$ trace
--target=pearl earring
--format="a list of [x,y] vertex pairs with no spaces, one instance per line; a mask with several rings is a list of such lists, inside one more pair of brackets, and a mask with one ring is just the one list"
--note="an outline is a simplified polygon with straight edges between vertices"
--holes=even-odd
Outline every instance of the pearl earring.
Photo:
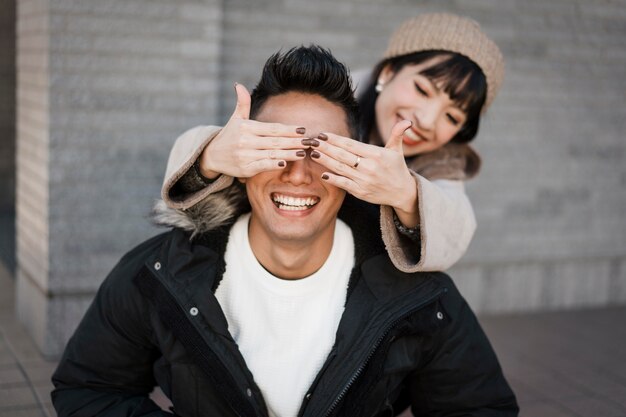
[[380,80],[379,79],[375,87],[375,91],[378,93],[382,92],[383,90],[383,82]]

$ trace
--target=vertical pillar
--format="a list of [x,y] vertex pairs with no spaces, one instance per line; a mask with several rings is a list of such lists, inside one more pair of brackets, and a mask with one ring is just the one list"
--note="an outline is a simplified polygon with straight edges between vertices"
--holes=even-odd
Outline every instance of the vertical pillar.
[[192,1],[169,2],[106,0],[95,2],[79,2],[71,0],[24,0],[18,4],[18,83],[17,304],[18,314],[45,355],[53,357],[59,355],[101,282],[123,253],[158,231],[150,225],[148,218],[154,199],[158,198],[168,152],[174,140],[184,129],[216,120],[221,36],[221,1],[198,2]]
[[15,44],[16,40],[15,33],[15,16],[16,0],[0,0],[0,7],[3,11],[0,15],[0,263],[4,263],[8,269],[13,270],[15,261],[15,245],[14,241],[15,231],[15,101]]

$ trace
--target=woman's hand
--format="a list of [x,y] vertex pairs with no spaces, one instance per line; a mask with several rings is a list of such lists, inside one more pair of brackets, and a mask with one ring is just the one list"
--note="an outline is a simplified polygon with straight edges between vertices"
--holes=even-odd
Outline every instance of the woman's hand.
[[301,143],[305,136],[305,128],[296,126],[291,126],[275,123],[266,123],[249,120],[251,97],[244,85],[236,84],[237,103],[234,111],[228,122],[220,132],[203,151],[200,157],[199,165],[200,173],[207,178],[215,178],[221,174],[225,174],[235,177],[251,177],[260,172],[285,168],[287,161],[294,161],[303,159],[309,146]]
[[400,221],[407,227],[415,227],[419,222],[419,217],[417,199],[417,185],[406,164],[403,153],[402,144],[402,137],[405,130],[411,126],[411,121],[404,120],[397,123],[392,129],[389,140],[384,148],[378,146],[362,143],[352,139],[328,133],[318,135],[319,144],[310,155],[313,159],[331,171],[323,173],[322,177],[325,181],[343,189],[360,199],[375,204],[393,206]]

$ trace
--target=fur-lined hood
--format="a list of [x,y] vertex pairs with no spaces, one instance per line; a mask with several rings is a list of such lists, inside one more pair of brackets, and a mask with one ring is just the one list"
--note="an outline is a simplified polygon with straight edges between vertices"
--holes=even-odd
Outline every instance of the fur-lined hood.
[[[215,235],[223,233],[228,234],[228,227],[232,225],[240,215],[249,211],[250,207],[243,184],[233,182],[233,185],[222,191],[210,194],[195,205],[185,210],[168,208],[163,200],[157,201],[153,209],[152,219],[157,225],[181,229],[190,234],[190,239],[201,243]],[[359,264],[370,257],[386,252],[379,224],[379,206],[367,203],[347,194],[337,216],[352,229],[355,245],[355,261]]]
[[154,205],[151,217],[154,223],[161,226],[178,228],[191,233],[190,239],[194,239],[198,235],[205,233],[234,222],[238,216],[249,210],[249,204],[243,186],[234,182],[233,185],[219,192],[210,194],[198,203],[186,209],[176,209],[168,207],[162,199],[158,200]]

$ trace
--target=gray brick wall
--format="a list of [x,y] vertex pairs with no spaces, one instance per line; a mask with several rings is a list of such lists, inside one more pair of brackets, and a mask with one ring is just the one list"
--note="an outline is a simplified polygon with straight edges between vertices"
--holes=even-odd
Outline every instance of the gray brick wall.
[[502,311],[565,308],[626,302],[626,143],[622,138],[626,116],[623,70],[626,60],[626,1],[455,0],[408,2],[404,0],[357,0],[311,2],[307,0],[151,1],[104,0],[99,2],[26,0],[18,4],[18,206],[19,288],[25,300],[41,300],[38,306],[22,312],[46,352],[57,353],[101,280],[125,251],[156,231],[146,219],[153,199],[157,198],[168,149],[176,136],[191,125],[226,121],[234,105],[233,81],[253,87],[265,59],[279,48],[314,42],[328,47],[354,70],[375,64],[394,28],[408,16],[430,11],[449,11],[474,17],[502,48],[508,65],[504,87],[483,122],[476,146],[484,157],[483,173],[467,185],[480,225],[468,254],[451,273],[477,311]]
[[473,202],[480,227],[467,255],[451,272],[478,311],[527,310],[625,302],[626,269],[614,267],[626,261],[626,143],[623,139],[626,116],[626,81],[623,76],[626,59],[626,1],[501,1],[422,1],[412,5],[402,1],[363,1],[321,2],[265,0],[251,15],[250,8],[258,2],[240,0],[225,2],[221,121],[228,119],[234,104],[231,81],[239,81],[252,88],[264,59],[278,48],[314,42],[330,47],[336,55],[354,69],[372,66],[384,50],[389,33],[406,17],[423,12],[448,11],[473,17],[498,42],[506,58],[507,70],[504,87],[484,120],[475,146],[484,157],[483,171],[477,179],[468,183],[468,192]]
[[478,180],[470,183],[468,189],[474,203],[479,225],[476,237],[462,264],[453,271],[461,280],[466,270],[478,269],[483,281],[475,286],[484,292],[472,302],[482,310],[493,311],[555,308],[623,303],[626,284],[626,271],[621,267],[626,259],[626,223],[623,218],[626,205],[626,144],[622,139],[626,115],[626,82],[623,77],[623,68],[626,61],[626,2],[513,2],[512,15],[496,7],[500,18],[481,19],[502,47],[507,60],[507,77],[501,94],[486,119],[477,146],[484,158],[484,169]]
[[[122,253],[155,232],[147,219],[153,200],[158,197],[168,150],[175,136],[187,127],[217,116],[216,80],[220,49],[221,11],[216,2],[110,1],[94,2],[56,1],[50,13],[50,71],[54,78],[50,86],[51,147],[50,174],[50,213],[51,267],[50,282],[56,291],[93,291]],[[82,261],[68,263],[67,254]]]

